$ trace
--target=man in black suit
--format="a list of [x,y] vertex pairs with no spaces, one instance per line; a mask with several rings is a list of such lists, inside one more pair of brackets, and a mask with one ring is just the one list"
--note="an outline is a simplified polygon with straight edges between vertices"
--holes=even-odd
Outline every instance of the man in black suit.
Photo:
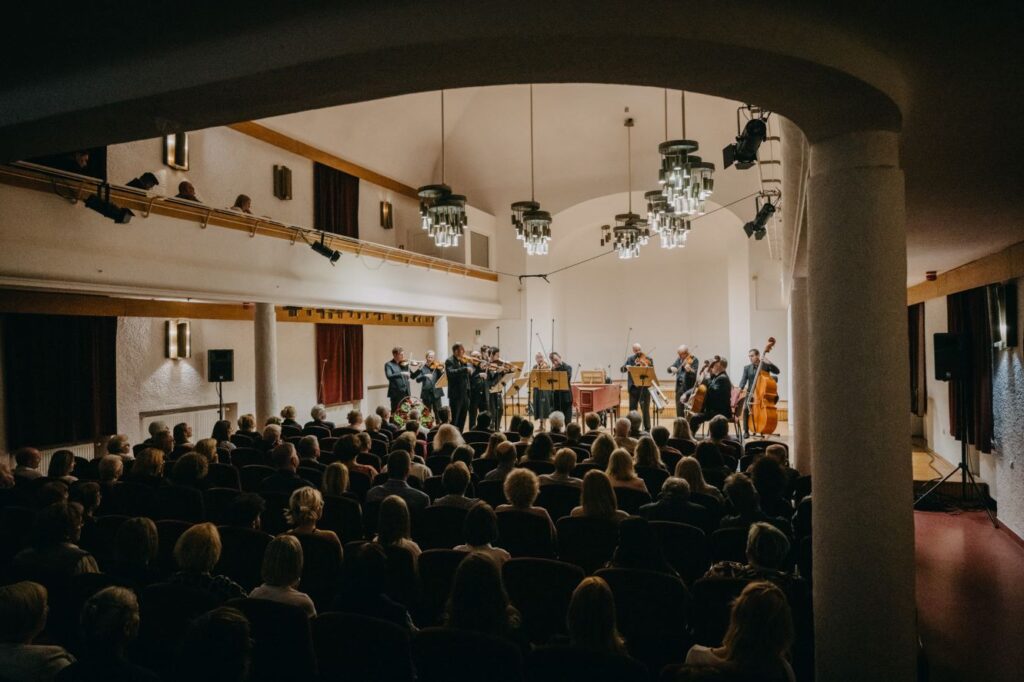
[[445,361],[445,369],[448,379],[449,401],[452,417],[451,423],[461,432],[465,430],[469,404],[470,379],[472,366],[465,358],[465,349],[461,343],[455,343],[452,348],[452,356]]
[[283,443],[274,448],[271,454],[271,460],[277,471],[261,481],[258,492],[280,492],[290,494],[300,487],[314,487],[310,482],[298,476],[297,471],[299,460],[295,447],[290,443]]
[[698,358],[689,352],[688,346],[684,344],[677,349],[678,358],[668,368],[668,373],[676,375],[675,390],[676,411],[677,417],[685,414],[684,401],[684,394],[695,386],[699,362]]
[[[504,385],[494,391],[501,383],[503,378],[511,372],[506,368],[500,367],[496,364],[494,369],[488,371],[487,389],[488,393],[488,410],[492,418],[491,422],[494,429],[500,429],[504,406]],[[499,347],[490,347],[487,360],[501,364]]]
[[441,400],[444,395],[443,389],[437,387],[436,384],[444,373],[443,369],[431,367],[436,364],[436,353],[432,350],[428,350],[425,356],[425,363],[410,376],[422,385],[420,398],[424,405],[430,409],[436,420],[441,406]]
[[690,490],[689,483],[684,479],[672,476],[665,480],[656,501],[640,506],[639,514],[650,521],[667,521],[687,524],[701,529],[707,534],[713,533],[717,526],[717,519],[704,507],[690,501]]
[[472,351],[471,356],[479,363],[470,367],[468,423],[470,429],[476,424],[478,414],[487,410],[488,404],[488,370],[480,365],[485,361],[480,351]]
[[320,455],[320,449],[317,437],[312,435],[308,435],[303,437],[299,440],[296,448],[300,466],[316,469],[324,471],[327,467],[319,461]]
[[409,364],[405,357],[405,353],[403,347],[395,347],[392,351],[392,360],[385,363],[385,374],[389,385],[387,394],[390,400],[392,413],[403,399],[410,396],[410,371]]
[[703,381],[707,386],[703,411],[699,414],[694,415],[690,420],[691,429],[695,434],[699,425],[718,415],[725,417],[728,421],[732,423],[732,407],[731,403],[732,391],[732,384],[727,372],[728,363],[725,358],[721,358],[712,364],[709,370],[709,376]]
[[552,351],[549,355],[549,357],[553,371],[566,373],[566,384],[569,388],[563,391],[559,391],[555,393],[555,408],[563,413],[566,423],[572,422],[572,397],[571,384],[573,371],[572,366],[564,361],[559,353]]
[[[651,396],[648,388],[634,385],[632,374],[627,374],[627,381],[629,400],[629,411],[638,410],[642,413],[643,426],[645,431],[650,431],[650,408]],[[626,373],[628,372],[628,367],[638,366],[638,360],[642,354],[642,346],[635,342],[632,346],[632,353],[626,360],[620,371]],[[648,363],[653,367],[653,358],[645,356]]]
[[[761,366],[761,370],[769,373],[776,381],[780,372],[779,368],[768,360],[761,361],[760,352],[758,349],[751,349],[748,353],[749,364],[744,367],[739,387],[741,391],[749,392],[753,392],[756,383],[756,379],[759,363]],[[743,421],[744,437],[749,437],[748,426],[749,421],[748,417],[749,413],[749,408],[745,407],[743,417]]]

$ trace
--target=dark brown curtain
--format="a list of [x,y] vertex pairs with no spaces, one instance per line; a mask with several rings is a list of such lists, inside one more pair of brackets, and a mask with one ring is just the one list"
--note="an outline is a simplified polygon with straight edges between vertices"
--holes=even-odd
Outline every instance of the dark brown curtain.
[[102,436],[116,433],[116,317],[102,317],[7,314],[3,320],[3,363],[8,446],[11,450],[23,446],[44,447],[97,440]]
[[359,237],[358,221],[359,201],[359,178],[319,163],[314,163],[314,225],[315,229],[355,238]]
[[927,395],[926,388],[927,366],[925,346],[925,310],[923,302],[908,307],[908,333],[910,368],[910,385],[911,407],[912,413],[918,416],[924,416],[927,405]]
[[963,368],[965,388],[962,392],[965,403],[964,412],[967,417],[965,424],[960,424],[960,397],[957,393],[957,381],[949,381],[950,432],[957,440],[965,440],[984,453],[991,453],[993,436],[992,377],[992,341],[989,317],[987,288],[982,287],[947,296],[948,332],[964,334],[965,354]]
[[322,387],[320,393],[320,401],[327,405],[333,405],[352,402],[363,399],[363,328],[358,325],[316,324],[316,352],[318,377],[322,374]]

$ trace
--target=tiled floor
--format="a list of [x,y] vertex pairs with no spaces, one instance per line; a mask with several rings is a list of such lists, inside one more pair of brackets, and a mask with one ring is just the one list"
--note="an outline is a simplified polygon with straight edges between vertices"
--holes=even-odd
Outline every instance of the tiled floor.
[[932,682],[968,681],[1019,682],[1024,678],[1024,548],[1004,531],[994,529],[983,512],[971,512],[954,515],[935,512],[915,512],[917,579],[917,597],[920,629],[930,664]]

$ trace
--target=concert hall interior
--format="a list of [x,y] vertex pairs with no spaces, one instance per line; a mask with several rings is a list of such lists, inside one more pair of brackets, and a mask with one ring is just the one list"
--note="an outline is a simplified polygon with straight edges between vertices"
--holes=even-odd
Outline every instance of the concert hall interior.
[[[1024,671],[1024,539],[1024,242],[1020,135],[1012,133],[1023,63],[1015,44],[1024,10],[1008,1],[955,9],[921,2],[590,2],[587,10],[545,2],[186,3],[156,21],[122,0],[63,13],[24,3],[13,12],[0,87],[0,615],[0,680],[300,679],[1011,680]],[[508,608],[488,625],[487,599]]]

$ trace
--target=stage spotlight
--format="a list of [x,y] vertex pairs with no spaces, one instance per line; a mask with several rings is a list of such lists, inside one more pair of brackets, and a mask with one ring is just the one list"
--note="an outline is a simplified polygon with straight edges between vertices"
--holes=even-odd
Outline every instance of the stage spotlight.
[[110,193],[110,186],[105,184],[101,186],[96,194],[88,198],[85,202],[85,206],[112,220],[118,224],[125,224],[129,223],[134,214],[130,209],[120,207],[110,201],[109,197]]
[[316,252],[325,257],[328,258],[332,266],[341,258],[341,252],[333,249],[326,245],[324,241],[324,234],[321,234],[321,240],[318,242],[313,242],[310,247]]
[[723,150],[723,164],[726,168],[735,163],[736,169],[748,169],[757,163],[758,149],[767,136],[767,127],[765,118],[753,118],[747,122],[742,132],[736,138],[736,143],[726,146]]
[[753,237],[757,240],[763,239],[766,235],[766,225],[768,220],[775,212],[775,206],[769,202],[759,206],[755,220],[746,223],[743,228],[748,238]]

